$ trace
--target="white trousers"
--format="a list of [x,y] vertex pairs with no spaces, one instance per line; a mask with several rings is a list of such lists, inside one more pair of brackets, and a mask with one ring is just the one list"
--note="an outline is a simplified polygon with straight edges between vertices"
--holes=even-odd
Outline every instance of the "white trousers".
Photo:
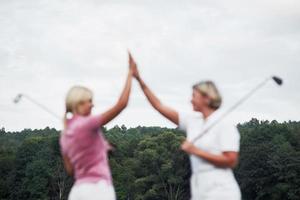
[[116,197],[114,189],[112,185],[106,184],[108,183],[104,181],[100,181],[96,183],[83,183],[76,185],[73,186],[69,195],[68,200],[116,200]]
[[204,172],[200,172],[196,174],[193,174],[191,178],[191,200],[241,200],[241,193],[238,185],[233,175],[233,173],[225,173],[215,170],[211,170],[213,171]]

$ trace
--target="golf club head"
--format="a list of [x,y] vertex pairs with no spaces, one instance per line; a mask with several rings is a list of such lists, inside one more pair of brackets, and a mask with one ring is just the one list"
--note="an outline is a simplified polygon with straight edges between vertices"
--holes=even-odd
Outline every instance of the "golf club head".
[[278,85],[282,85],[283,84],[283,80],[280,78],[276,76],[273,76],[272,78],[276,83]]
[[21,100],[22,96],[22,94],[18,94],[14,99],[13,102],[16,104]]

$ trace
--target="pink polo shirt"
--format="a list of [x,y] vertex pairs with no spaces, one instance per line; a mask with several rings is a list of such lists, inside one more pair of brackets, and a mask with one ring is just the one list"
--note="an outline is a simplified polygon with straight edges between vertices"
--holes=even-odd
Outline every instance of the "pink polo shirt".
[[91,116],[93,115],[85,116],[76,115],[72,119],[67,120],[67,127],[61,135],[60,140],[61,152],[68,157],[73,167],[75,182],[77,184],[84,182],[90,182],[94,183],[104,179],[108,184],[112,185],[112,179],[108,161],[108,155],[109,145],[102,133],[100,129],[101,125],[101,118],[99,115]]

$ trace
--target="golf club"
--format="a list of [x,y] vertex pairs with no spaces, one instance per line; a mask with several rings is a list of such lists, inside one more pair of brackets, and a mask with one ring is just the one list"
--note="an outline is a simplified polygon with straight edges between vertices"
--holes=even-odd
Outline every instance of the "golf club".
[[25,98],[35,105],[42,109],[57,119],[61,120],[61,117],[55,113],[53,112],[45,106],[32,98],[30,96],[23,94],[19,94],[14,98],[13,102],[16,104],[20,102],[22,98]]
[[269,77],[259,84],[253,89],[238,101],[225,112],[209,126],[203,130],[200,134],[193,139],[192,138],[191,143],[194,143],[199,139],[204,136],[207,132],[221,121],[228,115],[232,112],[240,105],[256,92],[258,90],[268,83],[271,79],[272,80],[279,86],[280,86],[283,84],[283,80],[280,78],[276,76],[271,76],[273,77]]

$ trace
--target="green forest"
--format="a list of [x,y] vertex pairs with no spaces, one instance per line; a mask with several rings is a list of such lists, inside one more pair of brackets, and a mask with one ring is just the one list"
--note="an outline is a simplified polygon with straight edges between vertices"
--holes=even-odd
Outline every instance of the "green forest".
[[[110,163],[116,192],[119,200],[189,200],[189,186],[190,168],[188,156],[178,149],[185,134],[177,129],[155,127],[145,127],[127,128],[123,125],[114,127],[110,129],[103,128],[103,132],[109,141],[116,146],[116,150],[110,153]],[[280,123],[276,121],[260,121],[255,118],[250,121],[237,126],[241,134],[241,147],[239,164],[234,171],[242,191],[243,200],[293,200],[300,199],[300,122],[291,121]],[[45,129],[37,130],[25,129],[19,132],[8,132],[4,128],[0,129],[0,200],[24,200],[29,199],[54,200],[66,199],[74,180],[67,175],[63,167],[58,140],[60,134],[59,130],[47,127]]]

